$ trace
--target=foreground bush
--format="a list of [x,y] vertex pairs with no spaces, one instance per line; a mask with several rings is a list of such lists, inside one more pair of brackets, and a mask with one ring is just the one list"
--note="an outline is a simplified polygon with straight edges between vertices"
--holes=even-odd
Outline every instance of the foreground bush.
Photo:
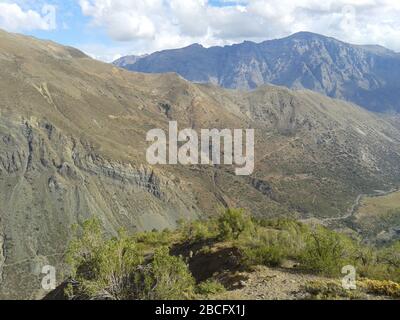
[[292,220],[284,219],[274,219],[272,220],[260,220],[256,221],[255,228],[251,236],[243,239],[240,244],[241,250],[245,258],[245,262],[247,266],[256,265],[264,265],[274,267],[280,266],[285,259],[289,259],[298,260],[300,255],[303,251],[305,246],[305,238],[309,231],[309,229],[303,225]]
[[166,229],[162,231],[156,231],[156,230],[138,233],[133,236],[132,239],[133,240],[140,244],[143,244],[146,249],[146,247],[161,246],[168,246],[172,243],[173,239],[173,232],[167,229]]
[[396,298],[400,298],[400,284],[392,281],[385,281],[365,279],[356,281],[356,290],[348,290],[344,289],[340,281],[328,280],[323,280],[311,281],[306,284],[305,289],[310,294],[312,299],[321,299],[325,300],[330,299],[367,299],[369,294],[383,296],[396,299]]
[[67,294],[72,298],[95,299],[99,298],[116,299],[182,299],[189,298],[194,292],[194,281],[185,263],[181,258],[170,256],[167,247],[163,247],[155,251],[154,255],[150,261],[146,261],[143,253],[140,249],[135,237],[130,238],[121,233],[119,237],[107,240],[102,231],[100,222],[96,220],[91,220],[84,223],[82,233],[74,240],[70,244],[67,255],[66,260],[70,270],[70,275],[76,285],[67,287]]
[[132,289],[133,273],[138,266],[143,262],[143,256],[136,244],[128,239],[125,235],[121,234],[119,238],[114,238],[107,241],[102,232],[101,223],[97,220],[90,220],[83,223],[83,230],[81,235],[71,242],[68,251],[66,261],[70,267],[71,277],[80,284],[73,292],[69,292],[69,295],[90,298],[101,296],[116,299],[128,299],[132,297]]
[[258,265],[264,265],[272,267],[277,267],[281,265],[283,261],[286,256],[286,252],[282,247],[278,246],[259,246],[261,247],[246,249],[248,250],[243,250],[245,262],[247,266]]
[[366,299],[366,294],[358,290],[348,290],[344,289],[340,281],[328,280],[318,280],[316,281],[312,281],[308,282],[305,286],[305,291],[309,293],[311,299],[322,300],[331,300],[354,299]]
[[390,246],[382,250],[378,254],[378,260],[379,264],[388,266],[388,273],[390,274],[390,278],[396,282],[400,282],[400,241],[397,241]]
[[346,237],[337,233],[331,231],[323,227],[318,226],[314,230],[310,232],[306,239],[305,247],[300,257],[301,262],[303,267],[312,271],[327,275],[340,275],[342,267],[349,264],[354,264],[354,249],[352,241]]
[[219,240],[238,240],[239,236],[245,233],[250,233],[254,227],[253,223],[251,219],[243,210],[239,209],[226,209],[223,213],[218,220]]
[[[250,269],[254,266],[261,265],[277,267],[290,260],[288,264],[304,271],[342,278],[341,270],[344,265],[353,265],[357,271],[357,277],[373,279],[381,282],[363,282],[365,292],[394,296],[398,294],[398,282],[400,282],[400,241],[386,248],[376,248],[364,245],[346,236],[319,226],[313,227],[288,219],[259,220],[251,219],[243,210],[229,209],[218,217],[210,220],[185,223],[176,231],[156,231],[139,233],[128,237],[123,231],[117,237],[111,238],[104,235],[101,223],[96,220],[86,221],[69,246],[66,260],[73,285],[69,286],[67,292],[72,299],[95,299],[99,298],[116,299],[189,299],[200,295],[205,297],[212,296],[224,290],[223,286],[211,278],[196,286],[195,282],[186,262],[190,263],[199,256],[205,256],[214,249],[227,248],[237,252],[242,266]],[[333,283],[324,283],[319,286],[315,285],[316,294],[322,297],[346,295]],[[172,256],[170,252],[185,255],[185,260],[179,256]],[[353,294],[345,298],[354,298]]]
[[138,287],[137,289],[137,295],[139,299],[148,300],[174,300],[189,299],[193,296],[195,281],[182,258],[178,257],[170,256],[168,248],[164,247],[155,251],[153,259],[151,263],[144,267],[139,269],[136,273],[135,283]]
[[210,280],[209,280],[199,284],[196,289],[196,293],[207,298],[214,295],[225,292],[226,290],[224,286],[220,283],[216,281]]
[[360,282],[359,285],[363,288],[369,293],[388,296],[394,298],[400,298],[400,284],[392,281],[387,281],[389,280],[383,281],[366,279]]
[[210,239],[218,237],[218,227],[216,221],[213,219],[205,221],[203,220],[195,221],[183,225],[182,230],[183,240],[192,243],[196,243]]

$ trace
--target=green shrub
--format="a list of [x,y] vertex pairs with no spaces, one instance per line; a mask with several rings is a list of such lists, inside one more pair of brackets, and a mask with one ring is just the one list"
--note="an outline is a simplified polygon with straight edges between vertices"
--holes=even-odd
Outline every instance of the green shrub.
[[95,219],[83,223],[83,231],[70,244],[67,254],[66,261],[70,268],[71,277],[77,285],[66,289],[71,298],[79,298],[90,299],[94,298],[123,299],[181,299],[188,298],[194,293],[194,280],[182,258],[170,256],[167,246],[155,250],[153,258],[150,262],[146,262],[137,240],[144,241],[148,243],[160,243],[156,232],[142,234],[137,237],[128,237],[122,233],[118,238],[107,239],[101,230],[101,223]]
[[[208,253],[221,246],[211,241],[202,242],[208,239],[223,241],[234,240],[221,244],[232,246],[240,250],[243,261],[246,266],[263,265],[273,267],[280,266],[286,258],[298,261],[304,270],[321,273],[329,276],[342,276],[341,271],[342,267],[350,264],[356,267],[358,277],[390,282],[372,282],[368,284],[370,292],[394,295],[398,293],[398,284],[392,284],[400,281],[400,241],[385,248],[370,247],[353,240],[344,235],[319,226],[313,228],[289,219],[258,220],[252,219],[240,209],[228,209],[217,218],[204,221],[197,221],[184,224],[176,231],[165,230],[139,233],[129,238],[123,231],[115,238],[105,237],[100,221],[94,219],[84,222],[80,230],[76,229],[76,237],[70,242],[65,260],[69,267],[70,277],[75,286],[69,286],[67,291],[72,298],[92,299],[97,298],[120,299],[187,299],[201,295],[207,297],[220,293],[224,288],[220,283],[210,280],[197,286],[184,260],[180,257],[171,256],[168,248],[176,244],[191,248],[188,244],[195,243],[196,253]],[[316,297],[337,297],[354,298],[353,294],[346,293],[332,283],[314,285]]]
[[151,300],[175,300],[188,299],[193,296],[195,282],[186,264],[181,257],[175,257],[170,255],[167,247],[163,247],[155,251],[153,261],[148,265],[141,269],[137,272],[135,281],[138,287],[138,295],[140,299]]
[[383,295],[395,298],[400,298],[400,284],[395,282],[386,280],[384,281],[366,279],[358,283],[360,287],[361,287],[369,293],[379,295]]
[[305,247],[300,257],[303,266],[307,269],[327,275],[337,275],[341,273],[342,267],[348,264],[354,264],[353,255],[354,248],[352,242],[346,237],[335,232],[333,232],[323,227],[318,226],[307,236]]
[[286,218],[277,218],[275,219],[261,219],[257,220],[257,224],[260,226],[267,228],[272,228],[278,230],[287,231],[297,233],[304,233],[308,231],[309,229],[306,225],[302,223],[292,219]]
[[209,297],[226,291],[225,287],[220,283],[216,281],[210,280],[198,284],[196,288],[196,293],[202,296]]
[[301,224],[282,219],[277,219],[273,220],[260,220],[256,221],[254,230],[249,237],[243,237],[239,243],[239,245],[244,257],[244,261],[247,266],[260,265],[265,265],[273,267],[281,265],[284,259],[297,259],[305,246],[305,231],[302,229]]
[[242,250],[244,257],[246,266],[263,265],[274,267],[280,266],[285,258],[286,254],[283,248],[278,245],[274,246],[270,246],[264,245],[266,246],[262,246],[255,248],[251,248],[246,250]]
[[170,230],[166,229],[162,231],[154,231],[156,230],[145,232],[139,233],[137,234],[133,237],[136,242],[152,247],[153,246],[166,246],[170,245],[172,242],[171,236],[172,238],[173,234]]
[[367,278],[380,279],[382,280],[387,278],[389,276],[389,272],[388,265],[384,263],[379,263],[379,251],[376,249],[368,246],[358,245],[355,251],[355,257],[357,273],[359,277]]
[[326,280],[319,280],[315,281],[309,281],[304,287],[305,291],[311,295],[310,299],[323,300],[331,300],[354,299],[361,299],[366,297],[366,294],[362,292],[354,290],[348,290],[344,289],[340,281]]
[[188,241],[194,243],[202,241],[216,237],[218,233],[217,226],[214,220],[203,221],[202,220],[198,221],[195,221],[188,224],[183,227],[183,235],[184,241]]
[[326,280],[310,281],[305,286],[305,290],[310,293],[312,298],[325,300],[330,299],[366,299],[368,294],[391,297],[392,298],[400,298],[400,284],[392,281],[383,281],[377,280],[363,279],[357,281],[357,290],[348,290],[344,289],[340,281]]
[[400,240],[381,250],[378,254],[378,264],[387,266],[387,271],[389,275],[386,279],[395,281],[400,283]]
[[92,298],[101,296],[113,299],[128,299],[132,298],[131,288],[133,279],[132,275],[136,269],[143,261],[143,257],[135,242],[121,234],[119,238],[114,238],[107,241],[101,231],[101,223],[96,220],[91,220],[83,223],[83,231],[81,236],[71,242],[67,254],[66,261],[70,267],[71,277],[80,284],[73,291],[69,290],[69,294],[79,297]]
[[222,240],[237,240],[240,236],[242,234],[246,232],[251,232],[254,228],[253,222],[249,216],[241,209],[228,209],[223,212],[223,214],[219,217],[218,222],[219,238]]

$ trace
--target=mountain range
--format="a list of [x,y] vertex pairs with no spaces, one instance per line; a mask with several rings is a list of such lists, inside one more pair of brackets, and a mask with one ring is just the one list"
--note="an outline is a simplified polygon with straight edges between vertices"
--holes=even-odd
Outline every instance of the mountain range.
[[400,112],[400,54],[380,46],[372,45],[353,45],[329,37],[307,32],[300,32],[286,38],[258,43],[247,41],[243,43],[230,46],[205,48],[197,43],[185,48],[173,50],[167,50],[140,57],[127,57],[117,60],[114,64],[132,71],[151,73],[175,72],[188,80],[199,83],[212,83],[227,88],[248,90],[267,84],[283,86],[293,89],[308,89],[331,97],[349,101],[376,112]]
[[[290,216],[299,219],[328,219],[345,217],[360,195],[379,190],[388,190],[400,184],[400,130],[396,122],[391,122],[354,104],[334,99],[309,91],[293,91],[282,87],[266,85],[251,91],[228,90],[211,84],[194,84],[173,73],[149,74],[130,72],[112,65],[93,60],[79,50],[52,42],[0,31],[0,199],[0,298],[38,298],[45,294],[40,287],[42,265],[54,265],[61,274],[64,253],[71,236],[71,227],[95,216],[103,223],[108,234],[115,235],[122,226],[129,232],[177,227],[178,220],[191,220],[216,215],[225,207],[244,208],[257,217]],[[255,129],[255,172],[250,176],[236,176],[233,167],[220,165],[211,166],[149,165],[146,160],[146,132],[155,128],[167,129],[170,121],[177,121],[180,128]]]

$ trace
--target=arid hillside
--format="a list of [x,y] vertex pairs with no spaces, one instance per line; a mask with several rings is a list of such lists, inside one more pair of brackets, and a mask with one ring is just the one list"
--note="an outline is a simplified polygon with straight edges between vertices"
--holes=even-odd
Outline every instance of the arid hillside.
[[[375,190],[388,190],[396,186],[400,179],[400,132],[394,125],[354,105],[335,100],[307,91],[294,92],[280,87],[266,86],[251,92],[232,91],[206,85],[194,85],[175,74],[149,75],[129,72],[91,59],[76,49],[0,31],[0,297],[40,297],[45,293],[40,290],[41,269],[46,263],[57,266],[63,256],[72,225],[94,216],[100,219],[110,235],[122,227],[129,231],[174,228],[179,219],[195,219],[204,215],[215,215],[221,207],[243,207],[255,215],[267,217],[289,215],[296,218],[329,218],[344,215],[358,196]],[[204,128],[255,129],[256,139],[255,151],[256,165],[254,175],[241,177],[235,175],[233,166],[149,166],[146,161],[146,133],[153,128],[167,129],[170,120],[177,120],[180,128]]]

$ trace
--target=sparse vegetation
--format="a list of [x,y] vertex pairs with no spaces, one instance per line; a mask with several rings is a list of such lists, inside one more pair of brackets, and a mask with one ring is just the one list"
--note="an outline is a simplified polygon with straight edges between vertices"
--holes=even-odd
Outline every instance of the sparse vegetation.
[[359,284],[361,287],[369,293],[387,296],[395,298],[400,298],[400,284],[392,281],[385,280],[383,281],[366,279]]
[[304,289],[310,294],[310,299],[321,300],[332,300],[355,299],[362,299],[366,297],[366,293],[355,290],[348,290],[344,289],[340,282],[340,281],[331,280],[325,281],[313,281],[306,284]]
[[189,242],[194,243],[198,242],[217,237],[218,235],[218,229],[216,224],[214,220],[207,221],[196,221],[189,223],[183,224],[182,231],[182,235],[183,239],[185,239]]
[[226,290],[224,286],[220,283],[216,281],[212,280],[208,280],[206,281],[201,283],[197,286],[196,291],[200,296],[208,297],[225,292]]
[[365,197],[362,201],[354,217],[353,222],[357,229],[362,235],[362,236],[378,243],[386,243],[396,239],[400,239],[399,235],[396,231],[400,226],[400,192],[399,191],[391,193],[385,195]]
[[[70,277],[76,285],[68,288],[69,295],[74,298],[147,299],[172,299],[211,298],[226,290],[223,284],[214,277],[213,271],[203,280],[196,285],[196,268],[190,268],[191,263],[198,257],[206,261],[208,256],[218,258],[220,250],[242,261],[236,265],[250,269],[257,266],[281,267],[285,261],[294,261],[299,271],[331,277],[340,276],[342,267],[349,264],[356,267],[359,277],[374,279],[360,282],[361,292],[347,292],[336,281],[310,284],[305,290],[315,298],[343,298],[352,299],[359,298],[361,294],[376,294],[394,297],[399,294],[400,250],[398,242],[384,249],[379,249],[363,245],[349,237],[320,226],[310,226],[288,219],[278,219],[264,220],[253,219],[242,210],[229,209],[216,218],[188,223],[183,223],[177,231],[146,232],[129,236],[122,232],[116,237],[108,237],[102,233],[101,224],[95,220],[85,222],[77,236],[70,244],[66,261],[70,269]],[[221,257],[225,263],[233,257]]]
[[373,295],[385,296],[391,298],[400,298],[400,284],[395,282],[386,280],[383,281],[379,280],[361,279],[356,282],[356,290],[345,290],[339,281],[332,280],[326,281],[314,281],[310,282],[305,286],[305,290],[311,294],[311,298],[316,299],[365,299],[368,294]]
[[218,223],[219,239],[224,240],[237,240],[244,233],[251,233],[254,227],[253,223],[251,219],[243,210],[239,209],[226,209],[223,213],[218,219]]
[[281,247],[277,246],[259,246],[261,247],[252,248],[245,250],[246,260],[247,265],[265,265],[269,266],[274,267],[280,266],[285,256],[285,251]]
[[325,228],[319,226],[309,232],[306,237],[305,247],[300,257],[300,259],[304,268],[327,275],[339,275],[343,266],[350,264],[355,265],[354,257],[355,243],[345,236],[331,231]]
[[135,283],[139,290],[137,290],[137,298],[145,300],[175,300],[188,299],[192,297],[194,293],[194,287],[195,283],[193,278],[189,271],[187,266],[181,257],[175,257],[170,255],[167,247],[161,247],[163,248],[156,249],[152,261],[147,265],[143,266],[136,271],[135,278]]
[[163,232],[156,236],[156,231],[128,238],[122,231],[118,238],[107,239],[101,231],[100,224],[97,220],[91,220],[84,223],[81,235],[70,244],[66,261],[71,269],[71,277],[78,285],[74,287],[69,286],[68,293],[72,298],[91,298],[104,297],[112,299],[175,299],[190,298],[194,291],[194,280],[189,271],[185,262],[179,257],[170,256],[167,247],[162,247],[155,250],[153,256],[147,259],[140,248],[140,244],[148,245],[158,243],[155,239],[163,238]]
[[69,248],[66,259],[67,264],[70,266],[71,277],[80,285],[73,288],[69,287],[69,294],[74,297],[93,298],[101,296],[116,299],[128,299],[134,296],[132,288],[135,282],[134,275],[139,265],[143,263],[144,258],[136,242],[131,241],[125,234],[121,233],[119,237],[106,240],[102,232],[101,223],[97,220],[89,220],[84,223],[82,232],[79,237],[71,242]]

